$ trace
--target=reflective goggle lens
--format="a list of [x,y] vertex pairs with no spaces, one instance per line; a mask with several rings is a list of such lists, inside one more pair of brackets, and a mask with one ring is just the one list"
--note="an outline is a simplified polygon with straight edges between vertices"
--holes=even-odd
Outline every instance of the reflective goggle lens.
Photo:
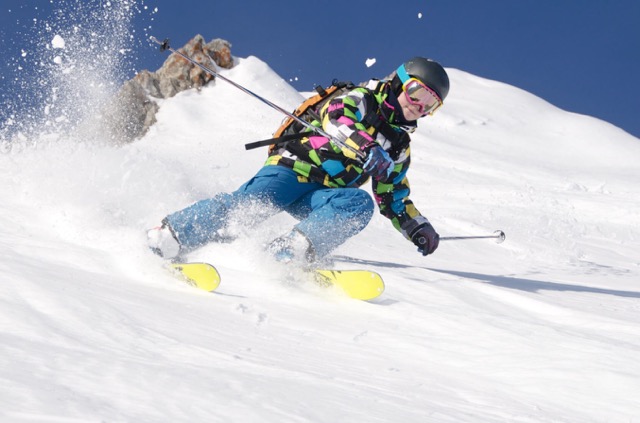
[[402,86],[407,100],[410,104],[418,106],[420,112],[423,116],[435,112],[443,103],[436,93],[416,78],[411,78]]

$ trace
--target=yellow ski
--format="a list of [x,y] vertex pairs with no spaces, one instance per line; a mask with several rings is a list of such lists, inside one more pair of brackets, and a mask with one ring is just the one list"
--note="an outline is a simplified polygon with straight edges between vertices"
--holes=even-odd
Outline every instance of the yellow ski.
[[340,287],[349,297],[361,300],[369,300],[377,297],[381,295],[385,288],[384,283],[380,275],[375,272],[363,270],[314,270],[316,280],[320,285],[330,286],[332,285]]
[[178,272],[185,281],[191,285],[200,289],[211,292],[217,289],[221,281],[221,277],[215,267],[207,263],[170,263],[170,268]]
[[[375,272],[363,270],[327,270],[321,269],[312,271],[317,283],[323,286],[336,286],[342,289],[346,295],[352,298],[362,300],[371,300],[381,295],[385,288],[384,283],[380,275]],[[210,264],[201,262],[199,263],[172,263],[168,266],[186,282],[193,286],[206,291],[211,292],[216,290],[220,284],[221,278],[215,267]]]

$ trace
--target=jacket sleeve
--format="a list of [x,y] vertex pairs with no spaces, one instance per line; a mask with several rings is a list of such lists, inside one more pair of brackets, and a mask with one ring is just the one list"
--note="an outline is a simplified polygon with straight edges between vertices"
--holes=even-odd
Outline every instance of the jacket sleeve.
[[372,190],[381,214],[391,220],[394,227],[403,234],[404,237],[410,240],[416,229],[428,222],[427,218],[422,216],[409,197],[410,191],[410,186],[406,174],[410,165],[410,148],[406,148],[404,160],[396,162],[394,169],[389,178],[383,181],[379,181],[373,180]]
[[[364,87],[359,87],[352,90],[344,96],[337,97],[325,105],[322,112],[322,126],[323,130],[333,137],[343,142],[348,146],[356,150],[361,151],[367,154],[370,148],[374,145],[375,141],[371,134],[373,133],[373,128],[368,128],[362,121],[371,107],[377,107],[377,103],[372,93]],[[342,154],[351,159],[357,159],[356,155],[351,149],[334,145],[334,149],[342,152]]]

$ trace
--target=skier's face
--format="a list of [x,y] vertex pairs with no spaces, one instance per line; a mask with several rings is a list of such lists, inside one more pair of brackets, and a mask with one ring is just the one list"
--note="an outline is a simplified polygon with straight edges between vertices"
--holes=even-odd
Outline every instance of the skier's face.
[[413,121],[418,119],[423,116],[421,107],[417,104],[410,102],[407,97],[403,92],[402,94],[398,96],[398,101],[402,109],[402,113],[405,119],[409,121]]

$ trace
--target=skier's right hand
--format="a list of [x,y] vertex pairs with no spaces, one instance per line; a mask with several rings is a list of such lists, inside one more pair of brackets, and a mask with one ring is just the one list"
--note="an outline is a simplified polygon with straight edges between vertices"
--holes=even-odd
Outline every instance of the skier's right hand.
[[431,224],[427,222],[419,226],[411,236],[412,242],[418,247],[418,251],[424,256],[431,254],[438,248],[439,242],[439,234],[435,230]]
[[381,146],[374,146],[370,151],[366,161],[365,161],[363,169],[366,174],[377,180],[386,180],[391,174],[394,167],[394,162],[386,151]]

